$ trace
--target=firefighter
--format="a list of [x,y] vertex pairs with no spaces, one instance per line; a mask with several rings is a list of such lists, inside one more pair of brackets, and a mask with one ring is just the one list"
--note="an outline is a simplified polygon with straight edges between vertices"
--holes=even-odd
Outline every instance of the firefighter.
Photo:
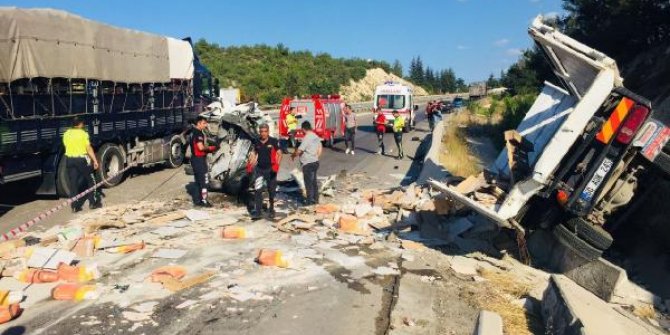
[[211,203],[208,200],[208,173],[207,154],[216,151],[217,147],[212,145],[208,145],[206,136],[204,131],[207,127],[208,123],[207,119],[203,116],[198,116],[195,122],[195,126],[192,131],[190,144],[192,154],[190,162],[193,169],[194,177],[197,188],[195,199],[195,205],[202,207],[212,207]]
[[394,118],[393,123],[393,127],[394,139],[398,150],[398,154],[397,159],[402,159],[404,156],[402,141],[403,137],[403,130],[405,126],[405,120],[403,116],[401,116],[397,110],[394,110],[393,113]]
[[[99,163],[90,142],[88,133],[84,129],[84,120],[75,117],[73,121],[73,127],[69,129],[64,133],[63,142],[65,149],[66,168],[70,193],[69,198],[74,197],[81,192],[94,186],[94,182],[92,177],[92,173],[99,168]],[[90,208],[94,209],[102,207],[100,200],[96,198],[93,192],[89,192],[84,199],[88,199]],[[82,210],[84,198],[71,203],[72,212],[78,212]],[[89,163],[92,162],[92,167]]]
[[355,137],[356,129],[357,125],[356,116],[353,112],[351,106],[347,104],[344,109],[343,119],[345,126],[345,148],[346,146],[345,154],[349,154],[354,155],[355,143]]
[[277,184],[276,182],[281,160],[283,156],[280,150],[278,140],[269,136],[269,127],[266,123],[259,126],[259,138],[254,144],[254,149],[251,153],[247,169],[252,171],[251,182],[253,186],[255,200],[252,212],[252,219],[261,219],[263,199],[263,187],[266,186],[268,191],[269,203],[267,214],[269,219],[275,218],[274,201]]
[[[297,112],[296,107],[290,107],[289,113],[285,116],[285,125],[288,131],[289,137],[288,143],[294,148],[296,147],[295,137],[298,123],[296,115]],[[285,144],[283,150],[284,155],[289,153],[287,148],[288,144]]]
[[385,155],[384,139],[384,135],[386,130],[386,118],[381,109],[382,108],[378,108],[374,123],[375,123],[375,127],[378,143],[379,148],[377,152],[378,155]]
[[313,132],[311,124],[307,121],[304,121],[301,126],[305,133],[305,135],[300,146],[293,153],[291,157],[293,159],[299,156],[304,178],[304,182],[306,190],[306,194],[305,205],[313,205],[318,203],[319,194],[318,192],[317,173],[319,166],[319,158],[322,152],[321,138]]

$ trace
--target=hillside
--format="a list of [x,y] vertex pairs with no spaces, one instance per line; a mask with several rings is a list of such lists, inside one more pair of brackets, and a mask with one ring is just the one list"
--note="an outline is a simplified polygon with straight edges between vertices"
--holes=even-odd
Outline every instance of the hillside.
[[308,51],[292,51],[280,44],[274,47],[265,45],[247,46],[235,46],[223,47],[200,39],[194,46],[202,62],[211,70],[215,77],[219,79],[221,87],[235,86],[241,88],[242,100],[254,99],[263,104],[273,104],[278,103],[286,96],[299,96],[315,94],[331,94],[340,91],[341,87],[366,78],[367,71],[378,68],[382,71],[391,72],[391,67],[387,62],[371,61],[355,58],[350,59],[336,58],[324,53],[314,54]]
[[380,68],[376,68],[372,69],[368,69],[365,76],[362,79],[354,81],[352,78],[347,85],[341,87],[340,93],[346,101],[366,101],[371,100],[376,86],[387,81],[399,82],[414,88],[414,94],[420,96],[429,94],[422,87],[414,85],[392,73],[388,73]]

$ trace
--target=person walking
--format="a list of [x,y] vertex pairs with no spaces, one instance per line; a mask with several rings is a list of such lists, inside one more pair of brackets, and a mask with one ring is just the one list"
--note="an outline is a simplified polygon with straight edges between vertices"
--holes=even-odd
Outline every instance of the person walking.
[[261,218],[263,201],[263,187],[267,187],[269,204],[267,212],[268,219],[274,219],[275,215],[274,205],[274,201],[277,185],[277,175],[282,157],[278,140],[269,136],[269,125],[262,123],[259,127],[259,138],[254,144],[254,149],[250,156],[250,167],[253,171],[251,181],[253,185],[255,201],[254,204],[254,209],[252,213],[252,219],[256,220]]
[[427,106],[426,109],[425,113],[429,123],[429,127],[431,132],[432,133],[434,129],[435,121],[434,115],[435,103],[434,101],[430,101]]
[[[69,198],[74,197],[81,192],[94,186],[94,182],[91,174],[100,167],[95,153],[90,143],[89,135],[84,129],[84,121],[76,116],[73,121],[73,127],[66,131],[63,136],[63,144],[65,148],[66,169],[67,173],[69,189]],[[73,212],[78,212],[82,210],[83,202],[88,199],[90,208],[94,209],[102,207],[100,200],[96,198],[94,192],[89,192],[86,197],[78,200],[71,203],[71,208]],[[92,166],[88,162],[92,162]]]
[[375,129],[378,141],[378,146],[379,148],[377,152],[378,155],[385,155],[384,136],[386,129],[386,118],[381,109],[382,108],[378,108],[374,123],[375,123]]
[[354,155],[355,143],[355,139],[356,129],[357,125],[356,116],[353,112],[351,106],[347,104],[345,106],[343,115],[344,119],[345,127],[345,148],[346,146],[345,154],[349,154]]
[[297,111],[296,107],[290,107],[289,113],[286,116],[285,121],[285,125],[288,131],[289,138],[287,143],[284,144],[283,153],[288,154],[289,153],[287,148],[289,144],[294,148],[296,147],[296,143],[295,138],[298,123],[296,115]]
[[306,194],[305,205],[313,205],[318,203],[319,196],[318,192],[317,173],[319,166],[319,158],[322,152],[321,138],[313,132],[311,124],[307,121],[304,121],[301,126],[305,134],[301,144],[293,153],[291,157],[294,159],[299,156],[304,178],[304,182],[306,190]]
[[404,156],[402,141],[403,139],[403,130],[405,126],[405,121],[404,117],[400,115],[400,113],[396,110],[394,110],[393,113],[394,118],[393,123],[393,127],[394,139],[398,150],[398,154],[397,159],[402,159]]
[[207,128],[208,122],[206,118],[202,116],[198,116],[195,122],[195,126],[192,131],[190,144],[192,155],[190,161],[193,170],[195,182],[197,188],[195,205],[202,207],[212,207],[211,203],[208,200],[208,173],[207,154],[217,151],[217,147],[212,145],[208,145],[206,135],[204,131]]

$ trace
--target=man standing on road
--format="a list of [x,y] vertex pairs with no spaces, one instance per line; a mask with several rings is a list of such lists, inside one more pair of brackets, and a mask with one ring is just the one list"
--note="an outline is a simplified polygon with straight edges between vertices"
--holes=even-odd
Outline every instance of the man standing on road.
[[429,123],[429,127],[431,132],[432,133],[434,129],[434,125],[435,121],[434,116],[435,103],[434,101],[430,101],[427,105],[425,112]]
[[405,126],[405,120],[403,116],[402,117],[396,109],[392,112],[394,117],[393,124],[394,139],[398,150],[398,154],[397,159],[402,159],[404,156],[402,141],[403,137],[403,130]]
[[[296,107],[290,107],[289,113],[286,116],[285,121],[285,125],[288,131],[289,137],[288,141],[293,148],[297,147],[296,146],[295,137],[298,123],[296,115]],[[287,148],[288,144],[284,144],[283,152],[285,155],[289,153]]]
[[386,130],[386,118],[381,109],[382,108],[377,108],[377,114],[375,117],[375,128],[377,136],[379,148],[377,152],[378,155],[385,155],[384,139],[384,135]]
[[208,153],[216,152],[217,146],[212,146],[207,144],[207,139],[204,130],[207,128],[208,122],[206,118],[202,116],[198,116],[196,119],[196,123],[191,135],[191,150],[192,154],[190,162],[193,169],[195,181],[197,188],[195,206],[209,207],[213,206],[208,201],[208,167],[206,157]]
[[[66,167],[70,194],[69,194],[70,199],[83,191],[94,186],[94,183],[91,174],[99,168],[99,163],[90,142],[88,133],[84,129],[84,121],[75,117],[73,121],[73,127],[69,129],[64,133],[63,140],[65,151]],[[89,202],[89,207],[92,209],[103,207],[98,198],[96,199],[93,192],[89,192],[86,196]],[[80,212],[84,202],[83,198],[71,203],[72,212]],[[91,168],[89,161],[93,163]],[[85,188],[81,187],[84,183]]]
[[346,104],[344,110],[344,114],[343,114],[345,126],[345,145],[346,147],[345,154],[349,154],[354,155],[355,143],[355,137],[356,129],[357,125],[356,116],[352,111],[351,105]]
[[275,215],[274,206],[274,201],[277,184],[276,182],[281,160],[283,156],[280,150],[278,140],[269,136],[269,127],[266,123],[259,126],[259,138],[254,145],[254,151],[251,153],[249,166],[252,168],[253,173],[251,178],[253,185],[255,200],[254,209],[252,213],[252,219],[260,219],[262,214],[263,194],[263,186],[267,186],[269,201],[269,205],[267,215],[269,219],[274,219]]
[[318,203],[319,194],[318,193],[317,173],[319,166],[319,160],[322,150],[321,138],[313,132],[311,124],[307,121],[305,121],[301,125],[305,135],[300,146],[292,153],[292,160],[299,156],[304,178],[304,182],[306,190],[306,194],[305,205],[313,205]]

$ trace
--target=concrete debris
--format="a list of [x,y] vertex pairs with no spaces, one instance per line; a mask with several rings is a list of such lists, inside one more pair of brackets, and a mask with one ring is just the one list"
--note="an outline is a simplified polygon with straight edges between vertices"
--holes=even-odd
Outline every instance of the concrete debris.
[[181,309],[188,308],[197,304],[198,301],[192,300],[185,300],[185,301],[175,307],[177,309]]
[[364,217],[369,214],[372,210],[373,209],[371,205],[367,203],[364,203],[356,205],[354,210],[356,217],[360,218]]
[[424,244],[417,242],[409,240],[401,240],[401,246],[403,249],[412,250],[424,251],[427,247]]
[[486,185],[486,181],[484,177],[483,173],[476,176],[470,176],[457,185],[455,188],[459,193],[466,195],[473,193],[478,190],[482,187]]
[[[210,219],[210,215],[208,212],[199,210],[194,210],[192,209],[187,211],[186,210],[185,214],[188,219],[192,221],[200,221]],[[173,221],[176,219],[173,219],[169,221]]]
[[393,275],[400,275],[400,271],[398,269],[389,267],[382,266],[377,268],[372,271],[375,274],[380,276]]
[[148,302],[147,302],[132,306],[133,307],[130,308],[139,313],[149,313],[149,314],[153,313],[154,309],[158,304],[159,303],[154,301],[150,301]]
[[476,328],[474,334],[477,335],[503,335],[503,324],[501,316],[499,314],[489,311],[482,310],[479,315]]
[[157,249],[152,255],[151,257],[154,258],[177,259],[178,259],[182,257],[188,252],[187,250],[177,249],[172,249],[160,248],[162,249]]
[[64,263],[68,265],[72,263],[76,257],[75,253],[68,251],[59,249],[38,247],[38,248],[33,249],[32,254],[28,260],[26,266],[33,268],[39,268],[55,270],[57,269],[60,263]]
[[123,310],[122,315],[125,319],[129,321],[134,322],[146,321],[151,320],[151,316],[150,313],[141,313],[129,311],[124,311]]
[[449,261],[452,270],[459,274],[467,276],[474,276],[478,274],[477,267],[478,269],[477,261],[463,256],[453,256]]

